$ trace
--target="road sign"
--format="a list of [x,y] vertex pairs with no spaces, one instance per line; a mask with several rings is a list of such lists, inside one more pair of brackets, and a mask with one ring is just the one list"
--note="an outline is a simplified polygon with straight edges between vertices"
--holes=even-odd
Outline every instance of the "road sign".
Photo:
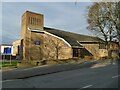
[[3,54],[7,55],[11,55],[11,47],[5,47],[4,50]]

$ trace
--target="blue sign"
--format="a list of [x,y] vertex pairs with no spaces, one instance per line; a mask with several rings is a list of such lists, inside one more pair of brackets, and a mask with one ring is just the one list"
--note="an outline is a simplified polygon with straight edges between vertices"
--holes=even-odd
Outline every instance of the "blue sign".
[[11,54],[11,47],[5,47],[4,50],[3,54]]
[[39,40],[35,40],[37,41],[34,41],[35,46],[36,45],[40,45],[41,42]]

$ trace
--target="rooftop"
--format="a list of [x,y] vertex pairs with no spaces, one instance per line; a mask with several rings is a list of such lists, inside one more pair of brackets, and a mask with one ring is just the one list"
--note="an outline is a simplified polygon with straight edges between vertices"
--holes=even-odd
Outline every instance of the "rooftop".
[[44,30],[50,33],[60,37],[64,39],[72,46],[82,46],[77,42],[95,42],[93,43],[103,42],[103,40],[97,37],[88,36],[86,35],[78,34],[70,32],[64,31],[57,29],[50,28],[44,27]]

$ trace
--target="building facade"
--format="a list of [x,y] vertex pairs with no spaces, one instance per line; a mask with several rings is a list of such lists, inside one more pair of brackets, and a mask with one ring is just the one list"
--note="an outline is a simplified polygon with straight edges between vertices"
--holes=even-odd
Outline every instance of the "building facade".
[[107,56],[107,52],[105,48],[100,48],[101,45],[104,45],[103,40],[100,39],[96,37],[87,36],[64,31],[52,28],[44,27],[44,15],[36,13],[29,11],[27,11],[23,14],[22,19],[22,29],[21,36],[20,40],[17,41],[13,43],[14,51],[14,55],[20,55],[20,59],[25,60],[46,60],[61,59],[78,58],[83,58],[88,57],[97,59]]
[[[49,33],[45,31],[44,30],[44,15],[35,13],[33,12],[27,11],[23,14],[22,19],[22,26],[21,41],[22,39],[21,45],[22,49],[21,47],[22,54],[21,52],[23,60],[37,60],[50,59],[54,58],[55,59],[61,59],[72,58],[71,52],[71,48],[65,46],[64,48],[64,43],[65,43],[69,44],[66,41],[61,38]],[[66,50],[61,50],[65,48]],[[62,53],[60,52],[62,51]],[[62,55],[63,54],[65,55]]]

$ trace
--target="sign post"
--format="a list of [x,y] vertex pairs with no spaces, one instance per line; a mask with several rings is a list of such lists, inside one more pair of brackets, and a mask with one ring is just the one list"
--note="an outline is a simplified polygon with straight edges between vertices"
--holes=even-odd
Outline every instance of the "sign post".
[[[3,55],[4,53],[4,57],[6,55],[10,55],[10,65],[11,63],[11,47],[5,47],[4,50]],[[4,64],[4,59],[3,62]],[[4,58],[5,60],[5,57]]]

